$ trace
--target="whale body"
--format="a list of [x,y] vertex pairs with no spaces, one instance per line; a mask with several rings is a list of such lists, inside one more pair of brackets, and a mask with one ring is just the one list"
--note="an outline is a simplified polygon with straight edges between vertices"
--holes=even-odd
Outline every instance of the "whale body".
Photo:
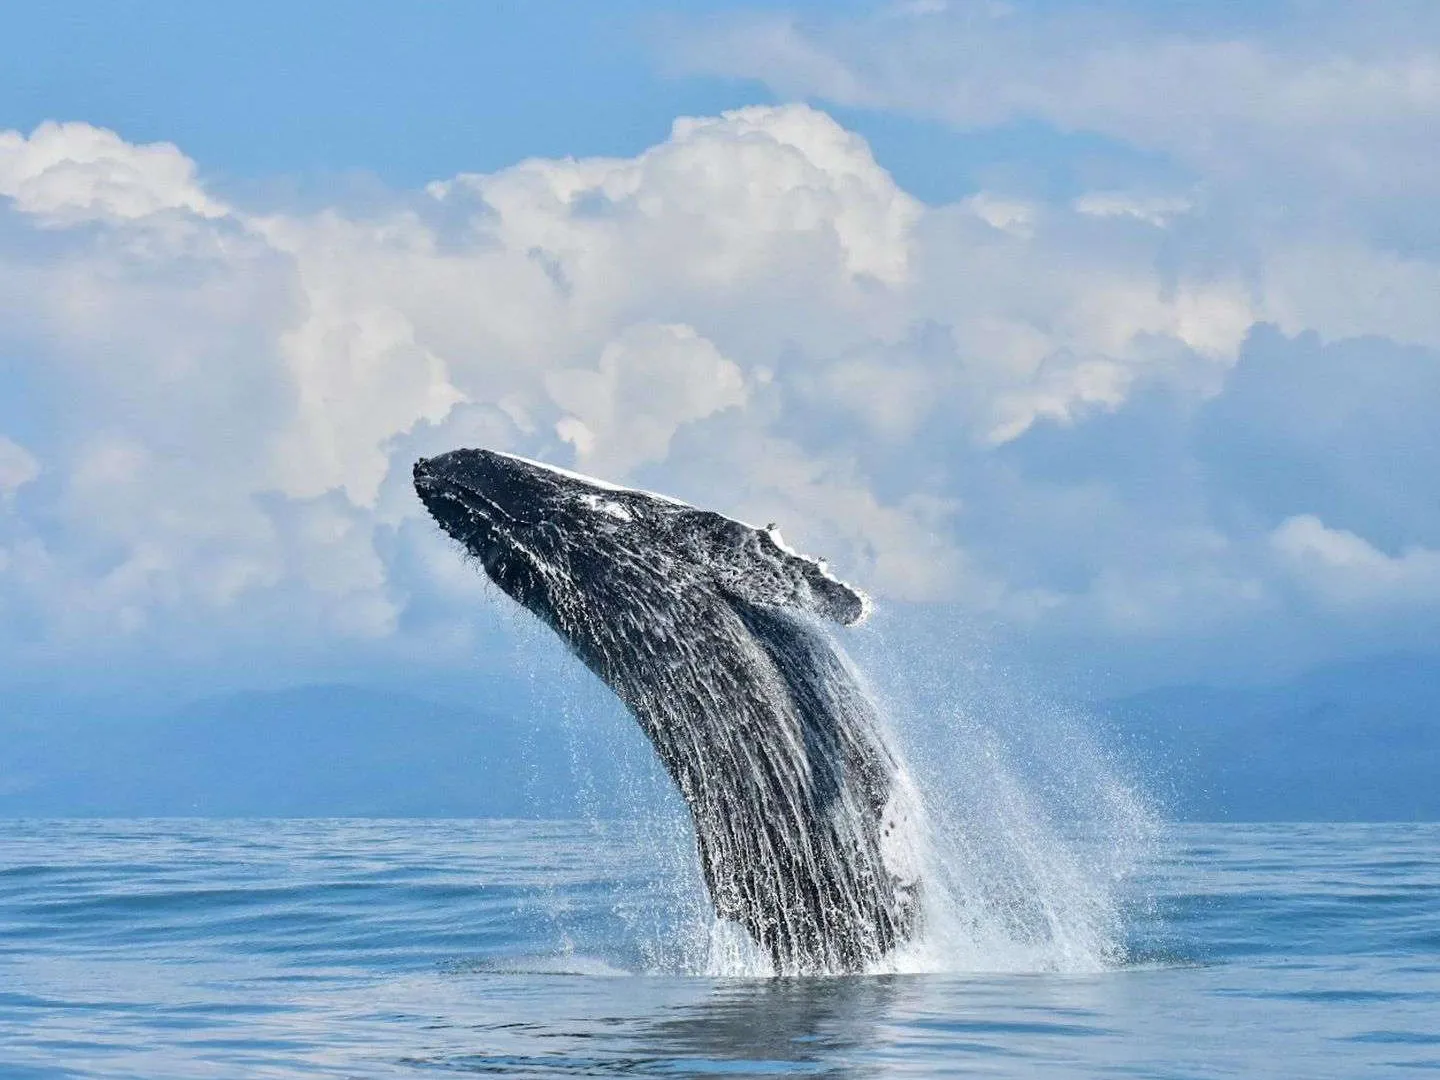
[[476,560],[499,588],[555,631],[583,663],[612,689],[635,716],[690,808],[705,885],[717,915],[738,922],[769,956],[778,974],[856,972],[871,966],[913,935],[918,919],[919,883],[901,843],[911,812],[908,790],[871,705],[817,619],[853,625],[869,610],[866,596],[787,547],[777,533],[656,494],[628,489],[496,451],[462,449],[416,463],[414,487],[436,522]]

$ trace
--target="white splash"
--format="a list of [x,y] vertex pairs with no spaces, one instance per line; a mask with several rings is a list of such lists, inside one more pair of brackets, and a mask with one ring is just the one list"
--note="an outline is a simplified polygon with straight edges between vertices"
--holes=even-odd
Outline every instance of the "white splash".
[[[689,802],[709,873],[701,876],[693,832],[635,801],[640,836],[665,880],[646,904],[627,900],[624,919],[648,937],[640,948],[648,969],[755,977],[784,962],[786,972],[853,970],[855,954],[875,972],[1090,972],[1125,961],[1125,884],[1156,828],[1144,801],[1118,773],[1076,716],[934,650],[893,624],[848,639],[886,680],[883,694],[872,688],[827,631],[798,613],[762,647],[754,625],[685,607],[690,591],[665,585],[690,573],[698,590],[708,582],[687,549],[650,574],[606,584],[623,600],[602,624],[593,618],[561,568],[554,566],[557,632],[572,642],[593,636],[604,650],[650,647],[646,633],[624,633],[659,622],[662,645],[679,633],[704,637],[707,648],[677,648],[620,687]],[[803,687],[832,709],[838,749],[823,761],[840,778],[833,803],[820,802],[798,704],[773,664],[804,666]],[[592,486],[579,497],[607,515],[615,486],[544,466]],[[864,768],[887,767],[884,805],[862,802]],[[717,918],[713,911],[738,912],[752,933],[776,935],[764,950],[741,928]],[[733,806],[719,814],[696,793],[721,791]],[[771,524],[761,535],[784,555],[798,558]],[[666,553],[627,550],[617,552],[637,567]],[[655,602],[655,588],[675,602],[675,611]],[[776,754],[784,769],[756,756]]]

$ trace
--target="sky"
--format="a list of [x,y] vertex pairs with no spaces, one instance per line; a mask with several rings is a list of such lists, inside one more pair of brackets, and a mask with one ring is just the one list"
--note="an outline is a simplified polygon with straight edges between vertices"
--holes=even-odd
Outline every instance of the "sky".
[[768,523],[876,596],[890,628],[1105,694],[1170,683],[1243,683],[1388,652],[1434,653],[1440,604],[1440,9],[1427,2],[942,2],[749,5],[625,1],[606,5],[65,3],[17,7],[0,36],[0,690],[45,695],[164,693],[369,677],[422,682],[444,672],[492,670],[514,651],[515,621],[426,518],[408,483],[413,459],[467,444],[510,450]]

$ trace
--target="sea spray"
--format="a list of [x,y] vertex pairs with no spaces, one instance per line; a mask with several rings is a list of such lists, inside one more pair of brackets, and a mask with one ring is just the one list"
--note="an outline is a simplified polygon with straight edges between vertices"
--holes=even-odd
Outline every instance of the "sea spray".
[[1038,690],[1030,681],[987,662],[983,643],[940,635],[919,644],[900,611],[882,611],[855,646],[865,670],[881,674],[877,681],[862,680],[891,729],[923,810],[917,840],[926,884],[923,931],[893,959],[893,968],[906,971],[1098,971],[1126,961],[1126,910],[1136,901],[1132,878],[1152,848],[1160,823],[1144,790],[1084,712]]
[[[896,782],[915,803],[911,832],[902,838],[924,884],[921,930],[911,943],[871,967],[874,973],[1096,972],[1125,963],[1132,876],[1151,848],[1159,823],[1142,788],[1101,739],[1092,718],[985,661],[982,645],[941,640],[917,648],[899,613],[882,609],[857,645],[850,676],[876,703],[902,766]],[[516,656],[525,656],[545,690],[535,704],[558,711],[570,749],[570,782],[582,793],[592,829],[626,836],[639,869],[613,904],[613,914],[629,940],[590,944],[612,962],[639,972],[757,978],[774,973],[769,959],[738,925],[716,917],[707,900],[686,809],[630,717],[581,670],[563,665],[564,655],[545,634],[530,634]]]

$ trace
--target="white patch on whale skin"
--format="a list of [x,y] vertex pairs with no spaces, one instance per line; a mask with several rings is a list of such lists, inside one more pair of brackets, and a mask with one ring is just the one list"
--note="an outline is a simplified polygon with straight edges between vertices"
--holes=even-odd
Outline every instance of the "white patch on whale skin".
[[923,817],[919,793],[903,768],[898,768],[892,776],[888,797],[881,816],[880,839],[881,862],[898,884],[898,890],[911,896],[913,902],[918,903],[924,856]]
[[587,493],[580,497],[580,501],[592,509],[608,515],[621,521],[632,521],[634,517],[630,510],[620,503],[612,500],[608,500],[596,495]]

